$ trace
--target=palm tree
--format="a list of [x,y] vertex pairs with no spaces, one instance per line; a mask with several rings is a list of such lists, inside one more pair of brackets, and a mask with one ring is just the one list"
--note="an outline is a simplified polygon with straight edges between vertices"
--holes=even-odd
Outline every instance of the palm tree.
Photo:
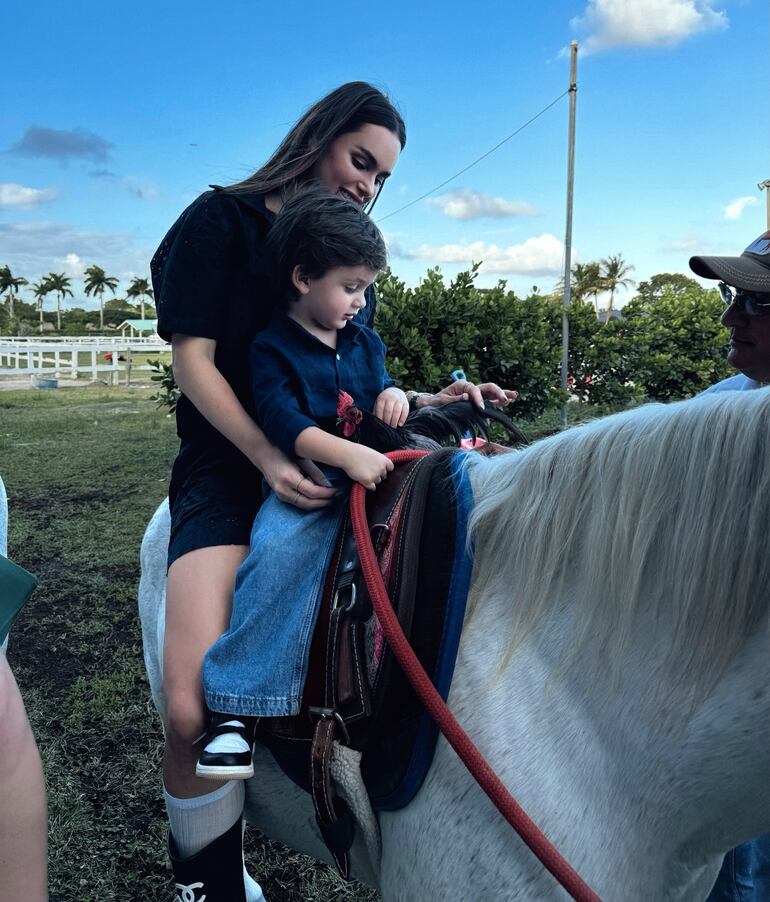
[[141,319],[145,320],[145,298],[148,296],[153,299],[153,291],[147,278],[134,277],[131,282],[125,296],[132,298],[139,297],[141,308]]
[[88,297],[93,294],[98,296],[100,305],[100,329],[104,331],[103,298],[104,289],[109,289],[114,296],[119,279],[113,277],[109,277],[101,267],[92,265],[85,269],[86,278],[85,283],[85,292]]
[[618,287],[628,287],[635,284],[634,280],[628,278],[629,273],[634,270],[634,266],[626,263],[623,259],[621,254],[610,256],[601,260],[601,272],[602,288],[610,292],[610,298],[606,315],[605,326],[610,320],[612,315],[614,299],[614,294]]
[[41,334],[43,331],[43,304],[46,297],[53,290],[50,283],[46,277],[41,277],[38,282],[34,282],[30,283],[30,288],[36,300],[36,304],[39,314],[39,327]]
[[9,266],[6,264],[0,268],[0,296],[3,292],[8,291],[9,313],[10,321],[14,321],[14,293],[18,293],[18,288],[29,283],[23,278],[13,276]]
[[57,299],[57,329],[61,332],[61,301],[68,295],[73,298],[74,295],[70,288],[71,280],[65,273],[56,273],[50,272],[44,279],[49,291],[56,293]]
[[[596,262],[589,262],[585,264],[575,263],[571,270],[571,297],[577,302],[581,303],[591,297],[595,304],[597,296],[604,288],[600,271],[600,264]],[[564,292],[564,281],[562,277],[556,287],[556,291],[560,293]]]

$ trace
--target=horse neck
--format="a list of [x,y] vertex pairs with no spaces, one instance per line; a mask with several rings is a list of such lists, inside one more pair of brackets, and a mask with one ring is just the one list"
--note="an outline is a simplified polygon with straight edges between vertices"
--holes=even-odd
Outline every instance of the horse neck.
[[516,650],[503,674],[497,668],[505,648],[505,603],[480,604],[466,628],[453,684],[454,703],[468,711],[479,729],[492,717],[499,743],[492,763],[523,806],[590,883],[606,898],[682,899],[708,895],[724,851],[770,827],[770,806],[765,788],[770,782],[768,694],[757,691],[766,680],[767,626],[747,646],[705,701],[694,707],[691,697],[661,689],[665,666],[660,623],[637,622],[631,652],[614,681],[596,663],[602,652],[588,646],[562,670],[581,605],[573,598]]

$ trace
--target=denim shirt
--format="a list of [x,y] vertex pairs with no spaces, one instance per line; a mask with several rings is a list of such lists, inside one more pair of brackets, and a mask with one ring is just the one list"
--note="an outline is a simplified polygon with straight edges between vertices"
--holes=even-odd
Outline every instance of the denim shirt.
[[385,367],[385,345],[373,330],[352,320],[337,332],[337,349],[332,349],[282,312],[276,312],[269,326],[253,339],[250,354],[251,385],[258,423],[270,441],[291,457],[295,456],[294,444],[299,434],[308,427],[318,426],[332,432],[336,421],[338,396],[342,390],[349,394],[359,408],[371,411],[379,393],[394,384]]

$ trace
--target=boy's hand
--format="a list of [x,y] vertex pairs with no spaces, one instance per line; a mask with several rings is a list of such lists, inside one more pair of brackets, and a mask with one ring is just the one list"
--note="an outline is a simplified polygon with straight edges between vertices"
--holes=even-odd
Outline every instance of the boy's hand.
[[396,387],[390,387],[379,394],[374,405],[374,415],[391,427],[399,427],[403,425],[409,413],[409,403],[404,392]]
[[367,490],[374,490],[376,486],[394,468],[392,461],[380,453],[366,446],[350,443],[349,452],[346,448],[346,456],[348,461],[343,468],[347,474],[352,480],[361,483]]

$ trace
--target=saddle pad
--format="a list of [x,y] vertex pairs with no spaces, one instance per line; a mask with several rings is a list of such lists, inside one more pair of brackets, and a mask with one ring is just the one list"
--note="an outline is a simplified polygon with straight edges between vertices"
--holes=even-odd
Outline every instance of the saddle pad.
[[[448,696],[458,650],[472,568],[472,559],[466,547],[467,526],[473,495],[464,467],[465,454],[461,452],[437,452],[444,460],[433,471],[420,543],[416,599],[410,642],[443,699]],[[372,727],[364,753],[362,771],[375,810],[396,810],[408,805],[424,781],[431,763],[438,735],[438,729],[413,692],[401,670],[388,649],[383,666],[391,671],[388,678],[378,680],[387,691],[387,699],[379,700],[375,686],[375,707],[380,713]]]

